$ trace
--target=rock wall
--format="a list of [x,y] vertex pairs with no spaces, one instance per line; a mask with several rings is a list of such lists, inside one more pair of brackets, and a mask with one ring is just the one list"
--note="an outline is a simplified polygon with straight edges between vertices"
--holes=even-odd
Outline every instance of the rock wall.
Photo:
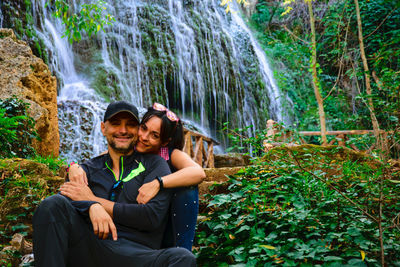
[[40,155],[51,155],[58,156],[59,152],[59,135],[57,109],[57,82],[55,77],[51,73],[47,65],[39,58],[33,55],[30,47],[24,42],[17,39],[11,29],[0,29],[0,98],[4,99],[15,95],[30,104],[29,112],[36,122],[36,129],[42,141],[34,141],[33,146]]

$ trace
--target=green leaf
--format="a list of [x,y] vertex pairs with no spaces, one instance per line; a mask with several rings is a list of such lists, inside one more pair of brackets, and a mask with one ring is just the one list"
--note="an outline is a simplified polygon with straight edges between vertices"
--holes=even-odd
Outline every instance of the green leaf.
[[324,257],[324,260],[327,261],[342,261],[343,259],[343,258],[335,256],[328,256]]

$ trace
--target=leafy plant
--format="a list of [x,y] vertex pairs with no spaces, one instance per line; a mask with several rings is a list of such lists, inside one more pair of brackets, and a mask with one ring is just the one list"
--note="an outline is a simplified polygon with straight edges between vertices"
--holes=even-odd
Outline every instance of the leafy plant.
[[67,166],[68,164],[65,159],[59,158],[60,157],[49,156],[45,156],[35,155],[35,156],[32,160],[36,162],[42,163],[48,166],[48,167],[55,175],[59,171],[62,166]]
[[[217,265],[266,266],[335,266],[339,265],[362,266],[378,266],[381,255],[380,240],[384,246],[384,254],[388,265],[393,266],[400,264],[398,253],[400,249],[400,226],[397,219],[400,213],[400,180],[399,174],[390,175],[390,167],[382,164],[375,160],[339,147],[304,146],[296,148],[276,148],[267,153],[258,163],[237,173],[224,186],[228,188],[225,193],[207,197],[209,211],[199,226],[197,237],[197,256],[199,263],[205,266]],[[379,234],[378,228],[382,228],[382,235]]]
[[[95,3],[87,4],[82,4],[79,10],[74,12],[72,6],[65,0],[54,0],[54,4],[55,10],[53,14],[54,17],[61,18],[63,23],[65,26],[65,31],[63,37],[67,37],[71,44],[74,41],[80,41],[82,37],[82,33],[85,32],[90,38],[92,34],[98,33],[102,29],[104,32],[104,25],[111,25],[115,19],[112,15],[108,14],[102,14],[106,10],[105,1],[99,0]],[[45,3],[48,7],[52,1]]]
[[2,219],[0,222],[1,235],[0,244],[7,244],[10,240],[13,234],[18,233],[25,235],[29,239],[31,238],[32,228],[32,218],[34,211],[39,203],[46,197],[57,192],[57,189],[63,180],[55,177],[49,172],[48,168],[36,162],[41,161],[53,162],[50,165],[54,169],[58,169],[65,163],[56,159],[50,160],[46,158],[44,160],[37,157],[35,161],[26,159],[0,159],[0,172],[2,179],[0,179],[0,208]]
[[29,157],[34,155],[35,151],[31,145],[32,140],[35,138],[39,138],[34,128],[34,120],[27,113],[30,104],[24,102],[16,97],[0,100],[0,158],[11,157]]

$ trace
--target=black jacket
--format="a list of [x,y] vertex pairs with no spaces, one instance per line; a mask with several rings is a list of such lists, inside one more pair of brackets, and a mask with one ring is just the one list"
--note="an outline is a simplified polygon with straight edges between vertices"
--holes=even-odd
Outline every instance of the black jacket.
[[[120,184],[114,192],[116,192],[113,213],[113,219],[118,231],[118,238],[122,237],[142,244],[154,249],[160,248],[163,235],[167,219],[167,214],[171,196],[171,191],[167,189],[160,190],[158,194],[146,204],[138,204],[136,200],[138,193],[138,189],[145,183],[152,181],[157,176],[165,176],[171,172],[166,161],[157,155],[151,154],[142,154],[136,151],[131,155],[120,158],[120,178],[115,178],[112,168],[112,161],[109,154],[101,155],[81,164],[87,175],[89,186],[94,194],[99,197],[106,199],[110,199],[112,188],[118,179],[125,181]],[[87,201],[73,201],[72,203],[80,212],[87,213],[90,206],[95,202]],[[140,162],[143,166],[144,170],[139,167]],[[134,177],[127,181],[128,177]]]

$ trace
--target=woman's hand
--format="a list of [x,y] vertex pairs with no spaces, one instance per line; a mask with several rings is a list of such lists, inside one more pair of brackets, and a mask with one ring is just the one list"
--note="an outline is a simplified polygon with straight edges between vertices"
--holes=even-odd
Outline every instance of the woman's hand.
[[151,200],[159,191],[160,189],[160,185],[158,181],[156,179],[152,181],[144,184],[139,188],[139,194],[136,199],[139,204],[145,204]]
[[69,180],[72,182],[76,182],[81,184],[88,185],[88,183],[86,173],[79,165],[80,164],[74,164],[69,167],[68,174]]

